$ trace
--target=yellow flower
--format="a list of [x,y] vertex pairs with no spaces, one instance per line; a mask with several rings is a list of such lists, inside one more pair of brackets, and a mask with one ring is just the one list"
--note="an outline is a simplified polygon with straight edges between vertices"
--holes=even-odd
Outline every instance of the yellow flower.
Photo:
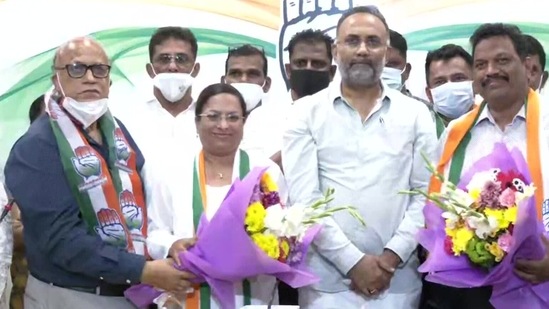
[[481,193],[481,189],[479,188],[474,188],[470,190],[469,189],[468,193],[471,198],[476,201],[479,199]]
[[495,209],[487,208],[484,210],[484,214],[488,217],[491,217],[495,219],[498,223],[498,229],[501,230],[507,229],[509,225],[511,222],[505,218],[504,213],[505,210],[499,209]]
[[278,191],[278,188],[276,182],[273,181],[273,180],[267,172],[265,172],[262,176],[261,181],[261,185],[264,191],[267,192],[274,192]]
[[253,233],[260,232],[265,228],[264,221],[267,213],[263,206],[259,202],[255,202],[249,206],[246,212],[245,223],[247,231]]
[[504,211],[504,219],[509,222],[514,224],[516,223],[518,207],[517,206],[513,206],[508,208]]
[[253,242],[264,252],[270,257],[274,259],[278,259],[280,255],[280,250],[278,241],[277,237],[272,234],[255,233],[251,235]]
[[505,253],[499,246],[496,242],[492,242],[485,245],[486,250],[490,252],[495,258],[496,263],[497,262],[500,262],[503,258],[505,255]]
[[453,243],[452,249],[457,256],[460,252],[465,251],[467,243],[472,239],[474,235],[473,231],[465,227],[463,227],[456,230],[455,231],[455,236],[452,237],[452,245]]

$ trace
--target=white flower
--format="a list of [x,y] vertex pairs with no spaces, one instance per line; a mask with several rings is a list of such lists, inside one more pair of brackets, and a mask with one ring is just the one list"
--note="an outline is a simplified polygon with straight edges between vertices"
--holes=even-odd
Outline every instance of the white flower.
[[496,181],[496,177],[497,173],[494,171],[484,171],[486,172],[481,172],[474,174],[474,175],[467,186],[466,187],[467,191],[471,191],[476,189],[478,190],[482,190],[485,186],[487,182],[492,182]]
[[[449,202],[449,205],[459,214],[460,214],[469,209],[470,207],[475,201],[468,193],[460,189],[456,189],[456,190],[448,194],[448,196],[452,198],[454,200]],[[455,206],[456,204],[460,206],[462,207]]]
[[471,216],[466,218],[466,222],[469,227],[475,230],[475,234],[481,239],[485,239],[491,235],[498,230],[498,222],[496,218],[492,217],[481,217]]
[[280,237],[283,229],[283,224],[286,214],[286,209],[281,207],[280,203],[275,205],[271,206],[266,209],[266,216],[264,220],[265,227],[278,237]]
[[458,222],[459,222],[460,216],[457,215],[457,214],[450,212],[444,212],[442,215],[442,217],[446,219],[446,227],[452,229],[454,229]]
[[269,231],[278,237],[297,237],[299,241],[304,235],[308,227],[302,222],[308,221],[315,212],[310,207],[306,207],[302,205],[295,205],[291,207],[284,208],[280,205],[277,204],[267,208],[267,212],[265,220],[264,219],[265,226]]
[[536,188],[533,183],[532,184],[524,186],[523,189],[524,192],[515,191],[515,200],[517,204],[523,200],[528,198],[534,196]]

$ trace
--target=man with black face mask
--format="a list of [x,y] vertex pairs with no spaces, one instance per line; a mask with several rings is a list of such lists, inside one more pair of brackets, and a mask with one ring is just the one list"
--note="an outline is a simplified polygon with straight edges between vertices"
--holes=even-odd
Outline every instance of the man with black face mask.
[[[332,55],[331,48],[334,40],[328,35],[319,30],[307,29],[296,34],[292,37],[288,45],[289,59],[290,63],[285,63],[285,68],[292,101],[293,102],[303,97],[314,94],[319,91],[327,87],[332,80],[336,71],[336,65],[332,65]],[[270,158],[282,168],[280,150]]]
[[331,46],[334,40],[328,35],[319,30],[308,29],[294,35],[288,44],[289,58],[290,63],[285,64],[285,68],[291,91],[292,100],[294,101],[308,95],[311,95],[327,87],[332,80],[336,71],[336,66],[332,64],[332,59]]

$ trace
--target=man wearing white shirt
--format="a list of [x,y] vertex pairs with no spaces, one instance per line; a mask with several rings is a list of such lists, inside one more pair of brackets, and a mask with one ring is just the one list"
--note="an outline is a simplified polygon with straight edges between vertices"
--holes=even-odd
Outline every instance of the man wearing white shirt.
[[136,118],[122,117],[126,122],[129,130],[142,151],[147,161],[166,158],[167,155],[176,156],[190,149],[199,149],[200,143],[197,137],[194,119],[194,104],[192,96],[192,84],[194,79],[200,71],[200,64],[196,62],[198,48],[195,36],[189,29],[178,27],[161,27],[152,35],[149,45],[149,51],[150,63],[146,63],[146,70],[151,79],[154,86],[152,95],[142,108],[135,109],[132,115],[138,114]]
[[225,67],[225,74],[221,78],[221,82],[229,84],[236,88],[240,92],[244,99],[246,104],[247,119],[244,128],[244,136],[240,147],[252,155],[256,155],[267,157],[271,156],[277,150],[272,148],[273,142],[272,140],[278,131],[276,127],[279,122],[279,114],[274,112],[273,109],[264,104],[263,99],[270,89],[271,85],[271,79],[268,75],[268,63],[264,51],[261,46],[256,46],[248,44],[229,47]]
[[331,206],[354,205],[366,221],[366,226],[362,226],[347,213],[338,213],[331,219],[326,220],[324,228],[315,241],[308,258],[308,265],[321,279],[319,283],[299,290],[300,308],[417,308],[421,291],[421,277],[417,270],[419,263],[415,252],[417,245],[415,234],[424,223],[422,211],[425,200],[420,197],[411,197],[399,194],[399,190],[425,189],[430,177],[421,154],[433,157],[436,144],[435,128],[428,110],[423,104],[380,83],[389,37],[389,29],[383,16],[375,6],[354,7],[343,15],[337,24],[337,38],[333,48],[333,54],[341,74],[341,82],[332,82],[328,88],[298,101],[293,107],[284,140],[282,155],[284,169],[289,188],[291,203],[310,203],[320,198],[328,188],[335,188],[335,198]]

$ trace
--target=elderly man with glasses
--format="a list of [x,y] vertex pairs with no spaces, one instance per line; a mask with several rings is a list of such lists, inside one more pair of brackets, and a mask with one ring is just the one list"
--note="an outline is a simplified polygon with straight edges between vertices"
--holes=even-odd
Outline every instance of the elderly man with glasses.
[[76,38],[61,46],[55,55],[52,80],[57,95],[47,98],[46,114],[38,118],[16,143],[11,151],[5,167],[5,184],[21,210],[29,272],[24,301],[26,309],[82,308],[134,308],[122,295],[131,284],[144,283],[175,293],[184,292],[189,286],[190,274],[176,270],[171,259],[147,261],[146,252],[147,219],[141,173],[144,162],[142,154],[123,124],[113,117],[108,108],[111,67],[107,55],[99,43],[89,38]]

